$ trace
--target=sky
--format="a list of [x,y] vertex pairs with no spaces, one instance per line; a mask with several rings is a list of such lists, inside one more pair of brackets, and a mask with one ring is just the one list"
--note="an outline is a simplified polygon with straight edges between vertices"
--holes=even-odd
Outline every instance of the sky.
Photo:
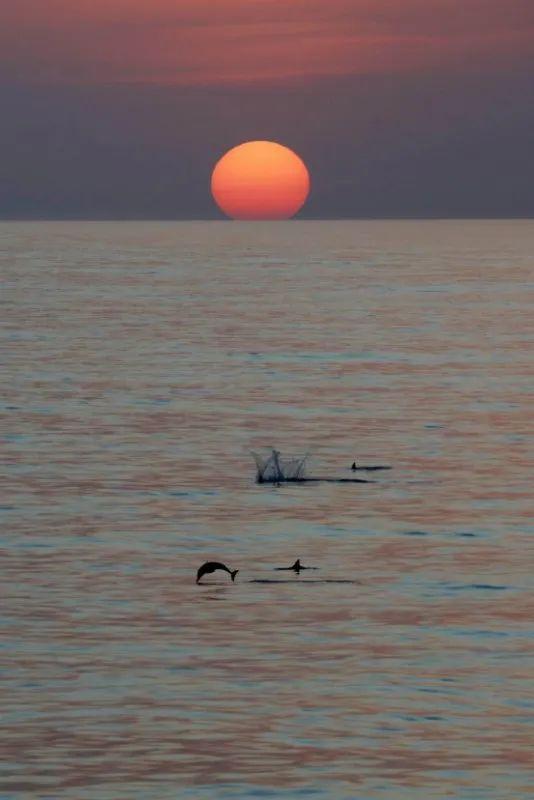
[[295,149],[307,163],[312,177],[312,194],[301,216],[314,218],[363,217],[534,217],[534,2],[530,0],[190,0],[18,0],[0,7],[0,218],[220,218],[208,188],[213,165],[228,148],[250,139],[272,139]]

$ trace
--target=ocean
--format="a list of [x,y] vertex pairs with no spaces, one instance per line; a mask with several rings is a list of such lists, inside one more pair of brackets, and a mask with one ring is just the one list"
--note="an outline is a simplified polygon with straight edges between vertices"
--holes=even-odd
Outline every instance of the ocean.
[[[1,798],[68,798],[72,800],[308,800],[524,800],[531,795],[534,740],[534,510],[532,501],[534,233],[533,221],[294,221],[279,223],[195,222],[129,223],[41,222],[0,224],[2,363],[2,445],[0,661]],[[351,478],[351,463],[390,465],[392,470],[355,474],[373,483],[256,484],[253,453],[273,448],[288,457],[307,455],[307,475]],[[195,584],[196,569],[206,560],[222,561],[239,572],[234,583],[220,571]],[[274,571],[297,560],[319,569],[299,574]]]

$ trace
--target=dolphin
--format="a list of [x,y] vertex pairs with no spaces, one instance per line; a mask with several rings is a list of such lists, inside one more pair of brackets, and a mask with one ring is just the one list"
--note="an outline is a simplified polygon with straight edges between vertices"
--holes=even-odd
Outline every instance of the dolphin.
[[364,471],[371,472],[369,471],[388,470],[392,467],[388,465],[361,465],[356,463],[354,460],[350,468],[352,472],[359,471]]
[[230,574],[233,583],[239,570],[230,570],[225,564],[218,562],[213,562],[209,561],[211,562],[206,562],[198,569],[197,574],[196,583],[198,584],[201,578],[206,574],[210,574],[217,570],[222,570]]
[[309,567],[301,565],[300,560],[301,559],[297,559],[292,566],[288,567],[279,568],[275,568],[276,570],[281,571],[289,571],[291,570],[298,574],[299,574],[301,570],[311,569],[314,570],[319,569],[316,567]]

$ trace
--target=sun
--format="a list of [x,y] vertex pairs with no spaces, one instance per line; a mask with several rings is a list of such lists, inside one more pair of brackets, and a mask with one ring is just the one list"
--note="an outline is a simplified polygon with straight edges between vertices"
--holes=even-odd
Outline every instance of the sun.
[[289,148],[271,141],[249,141],[232,148],[218,161],[213,171],[211,181],[211,190],[216,203],[227,216],[240,220],[280,220],[292,218],[305,203],[310,191],[310,178],[308,170],[301,158]]

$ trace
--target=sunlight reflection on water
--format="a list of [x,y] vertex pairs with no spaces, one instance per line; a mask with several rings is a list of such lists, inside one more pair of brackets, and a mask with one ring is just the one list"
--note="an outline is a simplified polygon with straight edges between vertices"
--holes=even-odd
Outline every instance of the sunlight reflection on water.
[[[534,248],[533,222],[319,223],[264,224],[196,223],[3,223],[3,325],[9,374],[3,385],[3,453],[7,468],[0,509],[3,576],[0,627],[3,749],[2,796],[101,798],[269,798],[521,800],[531,792],[533,638],[531,460],[532,361],[526,338],[532,311],[531,255]],[[395,467],[368,485],[256,486],[250,450],[273,445],[290,454],[311,451],[310,473],[347,477],[352,459]],[[210,585],[194,586],[196,568],[208,559],[222,560],[240,571],[235,584],[215,576]],[[273,569],[299,557],[322,572],[277,580]]]

